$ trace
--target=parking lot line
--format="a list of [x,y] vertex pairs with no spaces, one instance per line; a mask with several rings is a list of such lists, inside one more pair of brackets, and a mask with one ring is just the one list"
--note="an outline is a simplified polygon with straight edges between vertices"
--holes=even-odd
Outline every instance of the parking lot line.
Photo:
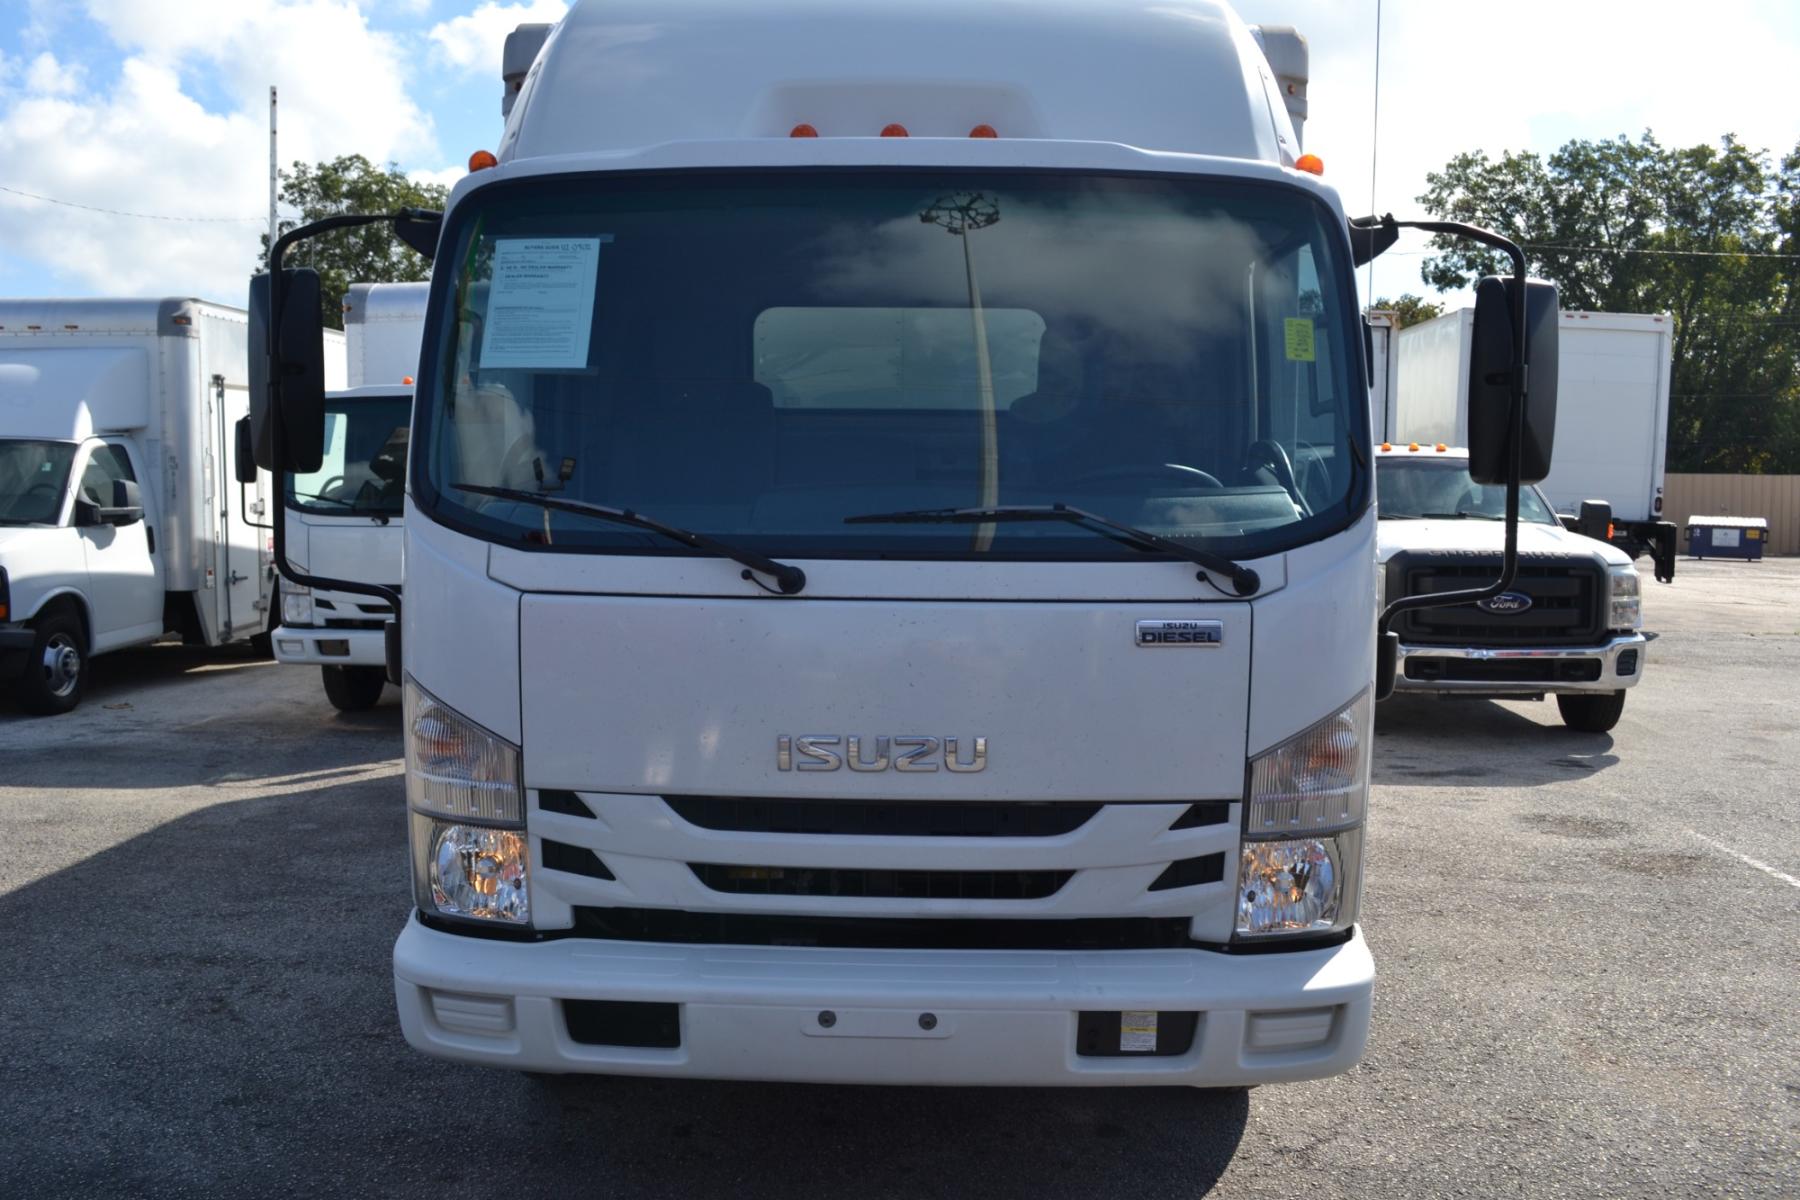
[[1690,829],[1685,831],[1699,840],[1737,860],[1793,887],[1800,888],[1800,879],[1776,869],[1768,864],[1739,852],[1705,835]]

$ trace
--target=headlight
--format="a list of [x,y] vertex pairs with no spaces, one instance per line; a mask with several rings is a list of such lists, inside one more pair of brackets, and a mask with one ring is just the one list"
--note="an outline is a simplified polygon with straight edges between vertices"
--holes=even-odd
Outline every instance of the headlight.
[[1641,607],[1639,574],[1634,566],[1628,564],[1609,568],[1609,614],[1608,629],[1623,630],[1637,629],[1641,624]]
[[280,584],[283,623],[292,626],[310,626],[314,624],[315,612],[313,598],[309,588],[294,584],[282,577]]
[[524,924],[529,922],[529,858],[518,750],[422,690],[409,676],[403,691],[406,790],[409,807],[415,898],[421,911],[453,917]]
[[1345,929],[1355,922],[1359,891],[1363,823],[1366,813],[1372,731],[1372,699],[1367,691],[1340,710],[1251,761],[1244,838],[1239,863],[1236,935],[1248,938],[1287,934],[1322,933]]
[[529,851],[524,831],[447,822],[416,813],[411,815],[417,900],[421,909],[447,916],[522,924],[529,923]]

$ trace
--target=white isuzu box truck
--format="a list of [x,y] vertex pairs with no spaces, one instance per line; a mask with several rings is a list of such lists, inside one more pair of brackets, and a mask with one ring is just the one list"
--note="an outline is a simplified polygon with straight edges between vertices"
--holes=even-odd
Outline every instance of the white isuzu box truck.
[[190,644],[218,645],[267,633],[271,578],[266,538],[252,523],[263,508],[266,475],[241,488],[232,482],[230,431],[247,409],[245,312],[188,298],[164,299],[0,300],[0,663],[28,712],[55,713],[74,708],[81,698],[91,656],[177,634]]
[[[349,388],[327,395],[325,449],[319,470],[289,477],[285,493],[288,550],[295,563],[316,574],[399,588],[401,579],[403,497],[407,442],[428,285],[420,283],[354,284],[343,304]],[[282,581],[280,624],[274,636],[275,654],[282,663],[320,666],[326,696],[338,710],[354,711],[375,705],[385,686],[384,630],[393,608],[380,597],[302,586]]]
[[[1658,579],[1672,580],[1677,548],[1677,528],[1663,518],[1665,460],[1669,414],[1673,323],[1670,315],[1565,311],[1560,314],[1557,461],[1540,488],[1570,529],[1615,545],[1631,557],[1650,555]],[[1402,329],[1393,343],[1398,382],[1378,431],[1383,441],[1399,444],[1466,444],[1466,403],[1474,312],[1466,308]]]
[[[1392,686],[1397,639],[1379,631],[1369,381],[1352,268],[1397,236],[1393,218],[1350,221],[1301,142],[1306,46],[1290,29],[1250,29],[1216,3],[610,0],[509,40],[505,134],[453,191],[447,211],[339,216],[283,235],[259,289],[270,354],[257,371],[257,460],[284,473],[317,471],[324,447],[312,273],[284,268],[287,251],[325,230],[381,220],[434,260],[407,470],[404,607],[386,648],[402,692],[415,909],[393,951],[396,998],[408,1042],[436,1056],[530,1070],[884,1083],[1240,1085],[1332,1075],[1358,1061],[1368,1029],[1374,967],[1358,924],[1374,698]],[[1546,469],[1555,383],[1527,389],[1528,365],[1555,349],[1554,289],[1528,284],[1519,248],[1489,232],[1435,223],[1507,251],[1514,274],[1484,281],[1470,471],[1516,490]],[[1517,561],[1509,538],[1489,587],[1395,602],[1396,610],[1498,595]],[[278,569],[305,587],[339,586],[297,567],[278,541]]]

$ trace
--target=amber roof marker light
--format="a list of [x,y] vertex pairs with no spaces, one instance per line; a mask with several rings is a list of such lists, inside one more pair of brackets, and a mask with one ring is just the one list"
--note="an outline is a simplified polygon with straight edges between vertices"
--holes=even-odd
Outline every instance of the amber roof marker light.
[[803,122],[793,126],[789,134],[790,138],[819,138],[818,130],[812,124]]
[[468,161],[468,168],[470,173],[492,168],[498,165],[497,157],[491,152],[486,150],[478,150],[471,154]]
[[909,136],[909,132],[904,125],[897,123],[890,123],[881,130],[880,136],[885,138],[892,137],[904,138]]
[[999,137],[997,130],[990,124],[982,123],[973,127],[968,136],[971,138],[992,139]]
[[1324,165],[1322,160],[1319,156],[1310,153],[1301,155],[1293,164],[1296,170],[1320,176],[1324,173]]

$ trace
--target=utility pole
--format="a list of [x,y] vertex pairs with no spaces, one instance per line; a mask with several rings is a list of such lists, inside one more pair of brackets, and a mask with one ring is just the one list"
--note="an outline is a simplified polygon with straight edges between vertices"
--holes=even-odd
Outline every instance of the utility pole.
[[279,176],[277,141],[277,88],[271,84],[269,91],[269,186],[268,209],[268,246],[271,251],[279,234],[277,211]]

